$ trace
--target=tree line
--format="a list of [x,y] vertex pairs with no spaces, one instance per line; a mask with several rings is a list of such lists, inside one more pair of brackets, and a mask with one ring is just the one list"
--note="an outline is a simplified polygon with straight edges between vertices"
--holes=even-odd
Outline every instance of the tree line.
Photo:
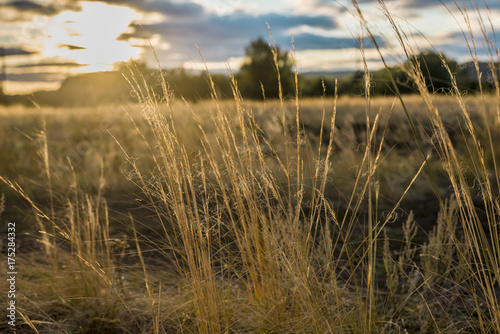
[[[122,64],[117,71],[84,74],[68,78],[62,84],[59,90],[51,92],[37,92],[28,96],[11,96],[0,93],[0,103],[37,103],[42,105],[67,106],[73,105],[77,106],[129,101],[138,99],[131,92],[131,87],[124,77],[139,76],[159,99],[163,95],[161,83],[161,75],[168,84],[170,92],[176,97],[194,101],[211,98],[212,92],[208,72],[193,73],[181,68],[166,70],[152,70],[144,64],[134,64]],[[296,88],[295,82],[296,78],[292,62],[289,53],[277,47],[273,47],[262,39],[255,39],[245,49],[246,61],[235,75],[242,98],[259,100],[279,98],[280,92],[285,99],[294,97]],[[473,63],[460,64],[454,60],[430,51],[425,51],[415,56],[411,65],[408,61],[402,65],[389,68],[390,73],[397,84],[399,91],[404,94],[418,93],[417,88],[412,85],[404,69],[412,65],[420,67],[429,91],[439,93],[448,93],[452,87],[448,71],[443,65],[443,58],[455,76],[461,90],[473,93],[479,90],[479,83]],[[335,93],[335,78],[328,76],[298,74],[298,96],[303,97],[331,96]],[[364,93],[365,85],[364,71],[357,71],[342,77],[338,80],[338,93],[342,95],[360,95]],[[371,73],[371,95],[394,95],[394,89],[389,73],[385,68]],[[210,74],[219,98],[233,98],[230,76],[224,74]],[[493,73],[487,63],[480,63],[481,81],[484,90],[488,91],[494,89]]]

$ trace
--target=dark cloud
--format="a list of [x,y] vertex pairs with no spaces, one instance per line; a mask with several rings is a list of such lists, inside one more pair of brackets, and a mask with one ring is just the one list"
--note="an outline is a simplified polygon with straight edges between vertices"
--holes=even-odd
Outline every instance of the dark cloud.
[[[358,48],[360,45],[360,40],[356,38],[349,38],[327,37],[304,33],[305,34],[294,35],[294,45],[297,50],[316,49],[343,49]],[[364,48],[373,48],[374,46],[372,42],[369,38],[365,38],[363,41]],[[385,42],[379,38],[375,38],[380,48],[385,45]]]
[[[488,31],[485,37],[482,33],[474,34],[474,41],[477,49],[483,49],[481,48],[488,43],[483,43],[485,42],[485,38],[491,43],[496,46],[500,45],[500,35],[498,32]],[[457,31],[458,32],[451,33],[446,36],[446,40],[465,48],[466,46],[466,38],[472,46],[472,42],[470,34],[468,31],[463,32]]]
[[[270,40],[269,33],[266,22],[270,25],[273,36],[277,45],[282,49],[287,50],[291,49],[291,34],[295,29],[300,33],[294,33],[294,45],[296,50],[319,49],[346,49],[357,48],[360,40],[350,37],[334,37],[322,36],[311,33],[301,33],[299,27],[305,26],[326,31],[330,31],[339,27],[330,16],[319,15],[315,16],[270,14],[258,16],[253,16],[243,12],[237,12],[227,16],[207,15],[195,19],[175,20],[167,20],[161,23],[150,25],[131,24],[129,33],[120,35],[120,40],[127,40],[133,38],[143,39],[150,38],[154,35],[160,35],[164,41],[170,44],[169,50],[155,50],[165,66],[170,67],[188,59],[200,60],[194,44],[198,45],[206,61],[223,61],[225,57],[242,57],[250,41],[260,37],[266,40]],[[366,37],[364,43],[364,48],[374,48],[373,43]],[[380,46],[386,45],[381,38],[376,38]]]
[[[418,17],[426,14],[417,13],[416,10],[445,9],[445,6],[454,12],[457,8],[457,4],[461,7],[465,7],[470,10],[475,10],[476,6],[483,10],[487,8],[494,10],[500,10],[500,1],[496,0],[384,0],[384,2],[389,8],[393,14],[398,15],[404,14],[405,18]],[[354,7],[351,0],[311,0],[308,4],[308,9],[312,10],[313,9],[330,8],[335,7],[341,14],[349,11],[353,12]],[[363,6],[368,5],[372,5],[376,8],[380,7],[379,4],[379,0],[357,0],[363,12]]]
[[138,1],[134,0],[92,0],[95,1],[102,2],[114,5],[122,5],[144,12],[155,12],[167,15],[173,18],[190,17],[201,15],[205,13],[204,7],[196,3],[188,1],[182,2],[173,2],[169,0]]
[[85,66],[85,65],[74,62],[44,62],[42,63],[37,63],[27,64],[17,65],[16,68],[24,68],[43,67],[80,67]]
[[11,74],[7,73],[7,80],[11,81],[26,82],[55,82],[63,80],[67,75],[60,73],[46,72],[48,73],[31,73]]
[[4,8],[10,8],[15,10],[19,12],[27,12],[46,15],[51,16],[55,15],[60,12],[55,5],[51,4],[46,5],[42,5],[38,3],[31,1],[24,0],[20,1],[12,1],[5,4],[1,4],[0,6]]
[[[335,22],[328,16],[292,16],[273,14],[254,16],[241,12],[237,12],[231,15],[221,16],[213,14],[182,20],[167,20],[159,24],[147,25],[134,24],[130,25],[131,32],[123,34],[118,39],[127,40],[133,38],[145,39],[157,34],[172,46],[171,50],[184,55],[197,55],[194,43],[198,44],[208,61],[221,60],[221,56],[231,57],[242,56],[246,45],[253,39],[260,37],[268,39],[269,33],[266,23],[270,25],[273,34],[278,44],[283,47],[290,47],[291,32],[295,27],[306,26],[328,30],[336,28]],[[314,44],[313,35],[301,37],[301,43],[295,43],[298,48],[303,41],[309,45]],[[316,46],[321,49],[326,39],[322,39]],[[336,44],[334,40],[329,39],[330,45]]]
[[[335,7],[340,13],[344,13],[348,11],[353,11],[354,7],[351,0],[313,0],[307,3],[308,10],[331,8]],[[371,4],[378,4],[378,0],[357,0],[358,5]],[[407,0],[385,0],[384,2],[388,3],[398,1],[403,2]],[[304,3],[300,5],[305,5]]]
[[47,16],[54,16],[65,10],[78,11],[82,9],[79,5],[79,1],[73,0],[45,1],[41,2],[26,0],[10,0],[6,1],[0,1],[0,10],[5,9],[12,9],[17,14],[13,17],[9,17],[8,21],[25,21],[31,19],[31,15],[35,14]]
[[[487,5],[490,8],[500,8],[500,3],[496,0],[492,0],[486,1],[486,5],[484,0],[475,1],[463,0],[385,0],[384,2],[388,4],[391,3],[396,3],[402,7],[416,8],[437,7],[442,7],[443,5],[456,7],[456,2],[461,6],[466,5],[466,7],[470,7],[475,8],[477,5],[481,8],[486,8]],[[349,0],[314,0],[314,4],[317,6],[320,6],[340,4],[346,8],[352,7],[352,2]],[[360,4],[378,4],[378,0],[356,0]]]
[[267,22],[269,23],[272,29],[276,29],[279,31],[286,30],[303,25],[313,27],[328,29],[336,28],[336,24],[330,16],[309,16],[303,15],[293,16],[289,16],[277,14],[269,14],[255,17],[244,13],[237,13],[227,17],[227,19],[217,16],[214,21],[228,21],[235,26],[242,26],[243,29],[253,29],[258,25]]
[[[170,0],[90,0],[89,1],[105,3],[111,5],[117,5],[126,6],[142,12],[155,12],[165,14],[172,17],[182,17],[200,15],[206,13],[202,5],[190,1],[178,2],[174,2]],[[81,10],[80,4],[81,0],[49,0],[45,1],[27,0],[0,0],[0,8],[9,8],[21,13],[28,13],[53,16],[64,10],[70,10],[77,11]]]
[[19,48],[4,48],[0,47],[0,57],[7,56],[22,55],[26,55],[35,54],[35,52],[34,52]]
[[480,8],[484,8],[488,7],[492,9],[500,9],[500,3],[498,0],[490,1],[486,1],[486,3],[482,0],[478,1],[444,0],[407,0],[402,2],[402,6],[406,7],[418,9],[418,8],[439,7],[445,6],[452,10],[457,8],[457,3],[460,7],[464,6],[469,9],[475,9],[477,5]]
[[87,48],[79,46],[68,44],[60,44],[62,43],[58,44],[58,47],[61,48],[65,48],[69,50],[82,50]]

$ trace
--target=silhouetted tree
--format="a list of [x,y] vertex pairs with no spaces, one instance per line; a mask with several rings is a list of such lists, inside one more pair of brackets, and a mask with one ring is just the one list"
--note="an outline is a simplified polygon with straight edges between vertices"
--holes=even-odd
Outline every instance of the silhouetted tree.
[[[420,66],[420,69],[425,78],[425,82],[429,91],[440,92],[448,92],[452,87],[450,75],[448,71],[443,64],[441,56],[435,52],[425,51],[416,56],[416,60]],[[443,56],[443,57],[451,71],[457,71],[457,62]]]
[[[243,64],[237,76],[240,90],[244,97],[254,99],[262,99],[262,92],[261,83],[264,88],[266,98],[279,98],[279,92],[278,74],[271,46],[260,38],[253,41],[246,47],[245,52],[247,59],[247,63]],[[277,62],[281,78],[282,89],[285,96],[294,94],[294,78],[291,61],[287,52],[282,51],[276,46],[277,56]]]
[[[438,93],[448,93],[452,88],[452,84],[449,71],[443,64],[443,58],[452,73],[456,77],[459,88],[468,91],[473,91],[477,89],[477,80],[474,76],[476,72],[472,70],[472,66],[459,66],[456,61],[440,55],[432,51],[425,51],[420,53],[410,60],[405,62],[402,66],[389,67],[390,76],[386,68],[371,73],[371,93],[374,95],[393,95],[395,92],[392,79],[396,82],[399,92],[403,94],[411,94],[418,93],[418,88],[407,75],[406,71],[410,71],[413,66],[417,66],[417,70],[421,72],[428,91]],[[364,93],[364,72],[358,71],[343,80],[340,90],[341,93],[347,93],[353,95],[358,95]],[[483,63],[479,64],[484,67]],[[485,70],[481,72],[489,72]]]

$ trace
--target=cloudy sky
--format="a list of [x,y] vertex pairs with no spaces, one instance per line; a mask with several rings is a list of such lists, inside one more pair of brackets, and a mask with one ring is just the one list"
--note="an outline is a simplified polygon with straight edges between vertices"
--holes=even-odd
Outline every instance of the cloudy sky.
[[[251,40],[261,37],[270,41],[269,33],[266,22],[270,25],[276,44],[285,50],[291,49],[291,37],[293,33],[297,64],[301,72],[326,72],[357,69],[362,68],[361,55],[357,47],[360,28],[348,0],[100,0],[90,1],[68,0],[0,0],[0,54],[7,78],[3,88],[6,93],[24,93],[39,89],[57,89],[64,77],[79,73],[111,70],[116,62],[132,59],[145,61],[151,66],[157,66],[149,42],[155,49],[162,67],[167,68],[182,66],[188,69],[202,69],[203,65],[195,43],[199,47],[211,71],[224,71],[227,62],[235,72],[244,60],[244,48]],[[468,52],[460,29],[466,28],[460,12],[452,0],[385,0],[397,21],[421,49],[428,49],[431,45],[448,56],[463,61],[468,61]],[[376,0],[359,0],[363,11],[384,50],[396,61],[401,53]],[[458,0],[459,4],[482,11],[484,23],[490,29],[500,29],[500,1]],[[380,64],[372,44],[368,42],[365,46],[369,67],[376,70]],[[481,35],[475,9],[469,12],[472,29]],[[495,38],[493,33],[487,32],[491,38]],[[496,39],[500,42],[500,30]]]

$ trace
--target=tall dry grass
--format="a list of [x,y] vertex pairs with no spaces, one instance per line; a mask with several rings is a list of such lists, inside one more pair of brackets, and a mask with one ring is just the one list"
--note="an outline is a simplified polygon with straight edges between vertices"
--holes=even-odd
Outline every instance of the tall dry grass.
[[[448,70],[453,87],[450,93],[459,109],[464,125],[461,131],[468,150],[466,159],[459,153],[451,139],[434,102],[434,96],[428,90],[429,83],[424,80],[424,64],[420,64],[415,55],[416,46],[413,45],[409,36],[396,22],[394,17],[388,10],[383,1],[378,2],[392,27],[396,38],[407,57],[408,65],[404,70],[417,88],[422,99],[427,105],[428,116],[433,127],[433,135],[434,147],[451,182],[458,213],[457,218],[463,232],[463,239],[458,239],[453,232],[457,229],[449,210],[443,210],[443,218],[446,222],[447,244],[453,245],[461,263],[466,267],[466,285],[472,293],[481,332],[500,331],[500,314],[498,290],[500,283],[499,267],[500,244],[498,239],[499,193],[500,188],[497,152],[494,147],[499,137],[499,105],[493,110],[486,107],[479,64],[479,57],[476,45],[482,43],[486,51],[489,65],[497,99],[499,95],[498,65],[500,61],[496,42],[490,39],[489,34],[495,35],[492,18],[478,9],[472,13],[464,6],[455,1],[454,5],[462,17],[457,18],[476,70],[479,87],[479,98],[484,102],[478,112],[481,117],[480,124],[474,124],[452,70],[442,56],[442,66]],[[356,1],[354,2],[359,18],[376,47],[390,75],[389,69],[370,29]],[[472,28],[471,15],[475,15],[476,22],[480,27],[482,36],[477,36]],[[417,142],[422,141],[414,129],[413,120],[407,112],[407,117]],[[392,78],[392,83],[404,109],[405,99],[398,92],[396,83]],[[436,190],[441,207],[446,208],[445,202]],[[446,253],[433,256],[438,258],[444,256],[443,262],[450,260]],[[433,186],[437,189],[437,183],[429,167]],[[472,173],[472,180],[468,180],[465,174],[466,169]],[[478,128],[487,133],[479,139]],[[439,241],[446,241],[436,235]],[[424,159],[426,154],[421,149]]]
[[[221,101],[211,80],[213,100],[204,104],[205,113],[183,101],[186,114],[179,117],[167,82],[162,82],[164,97],[160,101],[132,67],[129,81],[140,101],[141,118],[130,112],[128,131],[136,133],[135,139],[126,141],[117,132],[109,131],[116,148],[108,152],[115,158],[120,151],[129,167],[121,166],[130,182],[143,194],[138,196],[154,217],[144,224],[141,217],[125,214],[130,230],[129,237],[114,237],[105,198],[106,163],[103,159],[93,176],[95,187],[86,191],[70,160],[62,173],[55,165],[46,131],[40,133],[37,141],[47,198],[39,205],[20,184],[0,178],[30,204],[43,247],[41,252],[25,254],[19,259],[27,270],[20,284],[22,299],[20,331],[75,333],[257,332],[261,333],[482,332],[500,333],[499,285],[500,281],[498,228],[500,179],[497,162],[499,84],[495,76],[496,96],[491,97],[481,92],[474,100],[480,113],[470,114],[470,101],[462,96],[449,68],[455,106],[428,91],[422,68],[415,60],[415,48],[381,1],[381,6],[410,62],[405,70],[420,92],[418,97],[397,96],[397,100],[383,103],[370,95],[370,73],[365,61],[365,89],[361,117],[339,115],[339,106],[352,103],[336,97],[315,102],[319,112],[309,111],[307,101],[266,101],[260,113],[252,102],[242,100],[235,77],[231,77],[234,101]],[[424,241],[419,241],[418,211],[399,218],[400,208],[413,186],[423,190],[425,177],[441,209]],[[401,178],[397,187],[383,175],[394,175],[394,163],[404,155],[392,152],[401,138],[418,155],[411,174]],[[443,108],[457,110],[462,118],[452,136]],[[354,7],[366,33],[377,43],[355,0]],[[417,102],[426,107],[425,118],[412,111]],[[486,38],[491,51],[491,67],[496,68],[494,43]],[[474,54],[475,35],[467,37],[477,66],[478,55]],[[471,31],[467,9],[462,11],[464,24]],[[451,184],[452,197],[445,198],[444,185]],[[391,135],[398,127],[411,136]],[[393,117],[398,118],[396,127],[390,123]],[[486,25],[483,21],[484,37],[488,37]]]

